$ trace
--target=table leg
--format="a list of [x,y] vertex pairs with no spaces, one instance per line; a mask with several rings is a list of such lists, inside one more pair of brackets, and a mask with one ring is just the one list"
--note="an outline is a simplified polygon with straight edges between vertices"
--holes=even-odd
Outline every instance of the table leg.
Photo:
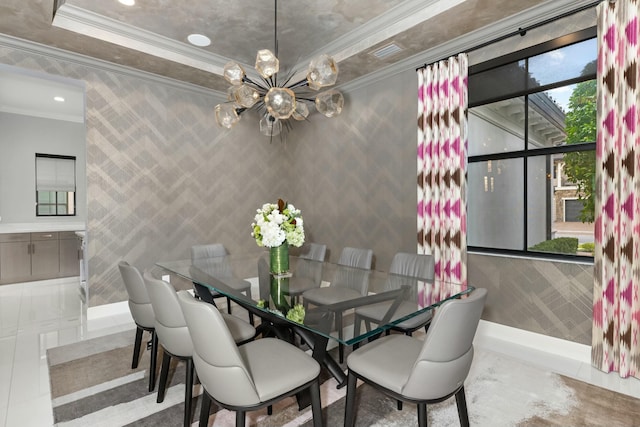
[[346,386],[346,375],[338,363],[331,356],[327,351],[328,338],[319,334],[315,334],[308,330],[301,328],[297,328],[296,333],[301,336],[303,340],[312,347],[312,357],[328,370],[331,375],[335,378],[338,383],[337,389]]

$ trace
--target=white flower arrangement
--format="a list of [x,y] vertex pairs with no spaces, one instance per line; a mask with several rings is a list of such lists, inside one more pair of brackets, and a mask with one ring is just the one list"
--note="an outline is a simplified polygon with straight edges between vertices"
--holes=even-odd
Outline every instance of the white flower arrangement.
[[264,204],[257,212],[255,216],[254,221],[251,225],[252,229],[251,235],[255,238],[257,244],[261,247],[277,247],[286,242],[291,246],[300,247],[304,242],[305,237],[304,233],[303,220],[300,210],[296,209],[293,205],[279,199],[277,204]]

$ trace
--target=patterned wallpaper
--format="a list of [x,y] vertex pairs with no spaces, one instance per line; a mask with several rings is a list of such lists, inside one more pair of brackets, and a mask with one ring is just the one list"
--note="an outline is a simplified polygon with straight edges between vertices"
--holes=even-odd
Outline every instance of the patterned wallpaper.
[[[416,79],[414,70],[403,71],[390,79],[345,92],[347,107],[341,116],[330,120],[315,113],[308,122],[296,124],[284,145],[260,136],[256,118],[245,117],[232,131],[222,131],[213,124],[212,108],[219,100],[212,95],[126,73],[98,68],[0,45],[0,62],[86,81],[87,93],[87,170],[90,307],[127,299],[116,264],[122,258],[144,270],[159,260],[188,258],[190,245],[220,241],[232,252],[255,250],[249,227],[256,208],[281,196],[302,209],[309,240],[327,244],[330,259],[336,261],[343,246],[367,247],[373,249],[375,266],[386,269],[395,251],[416,251]],[[554,277],[547,276],[549,262],[524,260],[514,264],[510,259],[469,256],[469,280],[488,285],[492,297],[485,316],[491,321],[582,342],[587,330],[590,270],[554,264]],[[575,298],[584,306],[577,310],[561,309]],[[518,316],[522,308],[527,307],[526,316]]]

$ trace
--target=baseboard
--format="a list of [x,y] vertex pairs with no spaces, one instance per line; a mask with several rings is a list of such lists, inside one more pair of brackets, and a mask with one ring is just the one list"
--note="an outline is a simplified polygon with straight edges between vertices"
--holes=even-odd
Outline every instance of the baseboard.
[[95,320],[115,316],[130,314],[127,300],[122,302],[113,303],[90,307],[88,307],[87,312],[87,320]]
[[545,335],[499,324],[487,321],[481,320],[477,330],[474,342],[481,345],[489,342],[498,351],[502,348],[517,346],[523,347],[532,350],[540,351],[560,357],[566,358],[589,364],[591,363],[591,347],[586,345]]

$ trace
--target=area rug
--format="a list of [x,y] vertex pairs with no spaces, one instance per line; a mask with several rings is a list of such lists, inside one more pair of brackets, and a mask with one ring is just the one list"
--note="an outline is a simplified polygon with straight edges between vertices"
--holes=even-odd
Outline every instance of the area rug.
[[[156,403],[156,392],[148,393],[148,352],[145,351],[137,369],[131,370],[134,334],[133,330],[47,350],[50,376],[54,419],[57,426],[181,426],[183,418],[184,363],[172,364],[171,382],[163,404]],[[610,427],[640,425],[640,400],[545,371],[499,353],[477,349],[472,367],[465,386],[471,426],[606,426]],[[417,424],[416,406],[405,404],[403,410],[397,410],[396,402],[366,385],[358,385],[356,426],[402,427]],[[274,406],[272,415],[268,416],[265,410],[247,413],[247,426],[312,426],[310,409],[299,411],[295,400],[291,397]],[[337,389],[334,379],[324,376],[321,391],[325,426],[343,425],[345,389]],[[429,426],[459,426],[455,398],[447,401],[428,407]],[[209,426],[234,426],[236,414],[213,406]],[[194,386],[194,426],[198,420],[201,386]]]

